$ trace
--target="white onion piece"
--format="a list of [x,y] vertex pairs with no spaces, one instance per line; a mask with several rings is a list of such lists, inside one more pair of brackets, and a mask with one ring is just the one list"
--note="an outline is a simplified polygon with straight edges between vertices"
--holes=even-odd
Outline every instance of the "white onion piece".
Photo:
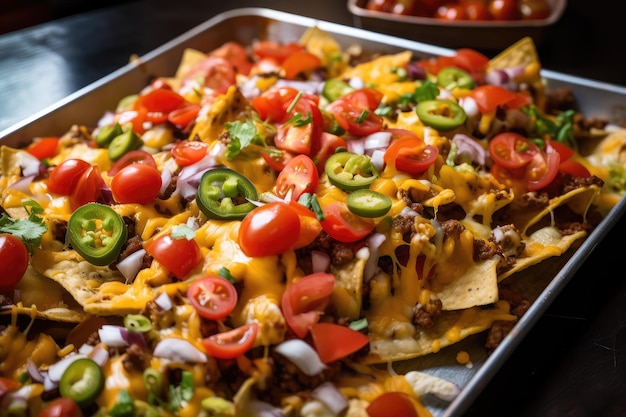
[[[115,113],[111,111],[106,111],[100,119],[97,124],[98,127],[106,126],[111,125],[115,123]],[[94,138],[95,136],[97,132],[94,132]]]
[[44,389],[46,392],[51,391],[57,389],[59,385],[59,381],[54,381],[48,376],[50,375],[45,375],[45,378],[43,382]]
[[45,375],[29,357],[26,364],[26,369],[29,375],[33,381],[41,383],[45,380]]
[[162,292],[157,298],[156,296],[155,303],[164,311],[168,311],[172,309],[173,307],[172,301],[170,297],[166,292]]
[[291,87],[303,92],[304,93],[316,94],[320,90],[320,86],[321,82],[313,80],[305,81],[294,81],[292,80],[278,79],[275,84],[276,87]]
[[196,191],[202,174],[206,171],[217,166],[216,158],[211,153],[207,153],[207,155],[200,160],[190,165],[183,167],[180,172],[177,179],[177,192],[181,193],[186,198],[192,196]]
[[348,401],[338,389],[330,382],[326,381],[314,389],[311,393],[312,397],[324,403],[335,415],[339,415],[344,410],[348,407]]
[[421,396],[428,394],[433,394],[439,398],[446,401],[451,401],[459,395],[460,391],[459,386],[452,382],[429,374],[417,371],[410,371],[405,375],[405,379],[408,381],[416,395]]
[[121,326],[115,325],[103,325],[98,331],[99,339],[100,337],[101,342],[110,347],[122,347],[130,345],[127,340],[127,337],[122,334],[125,330],[127,333],[127,329]]
[[178,338],[163,338],[156,346],[154,350],[154,356],[169,359],[173,361],[189,363],[204,363],[208,361],[205,353],[201,351],[192,344],[186,340]]
[[459,103],[465,112],[467,116],[471,118],[480,115],[480,112],[477,104],[475,100],[471,97],[467,96],[459,100]]
[[356,154],[363,155],[365,152],[365,143],[364,139],[360,138],[361,139],[350,139],[346,141],[347,145],[347,149],[348,151]]
[[358,77],[354,77],[350,79],[348,83],[352,88],[356,89],[360,89],[364,87],[365,86],[365,82],[360,78]]
[[48,375],[49,379],[53,382],[58,382],[61,378],[67,367],[75,361],[82,358],[86,358],[87,356],[83,354],[77,353],[75,354],[71,354],[65,357],[59,361],[51,365],[48,369]]
[[29,188],[36,176],[36,174],[31,174],[20,178],[14,182],[10,185],[7,187],[10,189],[16,190],[26,194],[30,194],[30,192]]
[[261,203],[282,202],[287,202],[286,200],[279,197],[275,194],[274,193],[267,191],[269,192],[262,192],[259,197],[259,199]]
[[100,366],[104,366],[109,359],[109,352],[107,348],[101,344],[97,344],[88,354],[89,358],[90,358]]
[[16,154],[18,160],[17,162],[20,167],[23,176],[37,175],[40,173],[41,163],[38,158],[25,151],[21,151]]
[[509,74],[505,71],[500,69],[494,69],[487,72],[485,76],[485,83],[498,86],[505,86],[509,83],[510,78]]
[[392,136],[391,132],[379,131],[364,137],[364,147],[365,153],[370,154],[377,149],[385,149],[389,146]]
[[379,172],[383,170],[385,166],[384,158],[385,152],[384,150],[377,149],[372,152],[371,157],[371,161],[373,165],[376,169]]
[[166,168],[162,170],[161,175],[161,183],[162,181],[161,187],[159,191],[160,196],[164,195],[165,192],[169,186],[172,180],[172,172],[168,169]]
[[119,271],[124,277],[127,285],[133,282],[142,265],[144,256],[146,252],[145,249],[140,249],[121,260],[116,266]]
[[317,272],[325,272],[330,265],[330,257],[327,253],[319,251],[312,251],[311,254],[312,268],[314,273]]
[[386,239],[386,235],[379,233],[375,233],[368,238],[366,244],[369,250],[370,255],[365,264],[363,277],[365,281],[369,281],[376,273],[378,268],[379,252],[380,247]]
[[317,375],[323,371],[326,367],[315,350],[307,343],[300,339],[292,339],[281,343],[275,347],[275,351],[284,356],[300,369],[304,373],[309,376]]

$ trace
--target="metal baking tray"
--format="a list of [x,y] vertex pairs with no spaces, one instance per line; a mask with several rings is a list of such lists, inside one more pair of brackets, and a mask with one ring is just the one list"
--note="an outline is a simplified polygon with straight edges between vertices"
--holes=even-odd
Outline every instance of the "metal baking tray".
[[546,29],[560,19],[567,6],[567,0],[547,0],[551,11],[547,18],[532,20],[500,20],[480,21],[458,20],[451,21],[426,17],[394,14],[386,12],[372,11],[367,9],[368,0],[348,0],[347,7],[354,17],[354,25],[361,28],[452,48],[469,47],[486,50],[503,49],[523,37],[530,36],[538,46],[546,39]]
[[[64,134],[73,124],[95,125],[105,111],[114,108],[121,97],[138,92],[156,76],[170,76],[174,74],[185,49],[189,47],[208,51],[231,39],[247,45],[255,39],[283,41],[297,40],[309,27],[316,26],[332,34],[343,47],[358,44],[366,51],[391,53],[409,49],[417,56],[436,56],[453,54],[452,50],[360,29],[263,8],[241,8],[220,14],[103,78],[69,96],[65,99],[0,133],[0,143],[12,146],[26,146],[34,137]],[[422,398],[425,404],[436,417],[460,416],[464,413],[583,263],[588,255],[626,211],[626,198],[622,200],[586,240],[562,256],[546,261],[528,271],[532,279],[520,279],[516,276],[509,278],[518,280],[525,295],[534,301],[530,309],[517,324],[512,332],[489,357],[483,346],[481,335],[472,336],[435,354],[395,364],[395,369],[399,371],[414,369],[433,374],[457,383],[461,388],[461,394],[450,403],[428,397]],[[567,87],[572,89],[580,103],[581,110],[590,117],[603,117],[616,124],[624,124],[626,119],[626,87],[603,83],[544,70],[543,74],[547,81],[548,88]],[[457,364],[455,356],[460,349],[470,353],[473,367]]]

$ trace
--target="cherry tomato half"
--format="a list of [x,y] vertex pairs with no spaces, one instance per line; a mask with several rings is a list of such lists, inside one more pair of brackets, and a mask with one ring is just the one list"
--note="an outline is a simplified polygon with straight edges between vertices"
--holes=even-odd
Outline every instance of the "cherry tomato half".
[[22,386],[21,383],[15,380],[8,378],[4,377],[0,377],[0,398],[2,398],[6,393],[14,391],[18,389]]
[[334,202],[323,207],[325,217],[321,224],[325,232],[336,240],[343,242],[354,242],[364,238],[374,229],[375,225],[372,220],[363,218],[352,213],[348,208],[345,203],[339,202]]
[[382,93],[377,90],[369,88],[363,88],[349,93],[339,98],[328,105],[326,109],[336,120],[339,125],[348,133],[359,136],[364,136],[381,130],[383,126],[383,119],[374,113],[379,104],[382,99]]
[[526,167],[525,177],[527,182],[527,189],[530,191],[535,191],[546,187],[552,182],[558,173],[560,162],[560,157],[558,153],[554,151],[547,153],[539,153],[535,155],[530,163]]
[[100,173],[100,171],[97,165],[91,166],[80,175],[69,195],[70,207],[74,210],[83,205],[88,203],[101,201],[102,197],[102,190],[107,187]]
[[[310,329],[316,351],[319,355],[322,362],[327,363],[333,362],[354,353],[370,343],[368,336],[360,332],[353,330],[349,327],[333,323],[314,323]],[[341,343],[337,343],[340,339]]]
[[146,204],[152,201],[158,196],[162,183],[161,175],[158,169],[149,165],[141,164],[130,164],[115,174],[111,181],[111,189],[114,199],[118,202],[124,204],[134,203],[139,204]]
[[187,73],[183,76],[183,83],[190,81],[200,81],[200,84],[219,93],[225,93],[229,87],[236,83],[236,71],[233,65],[227,60],[219,56],[214,56],[208,55],[207,57],[193,64]]
[[19,282],[25,273],[29,263],[29,253],[23,241],[14,235],[7,233],[0,233],[0,259],[9,260],[3,267],[3,271],[0,277],[0,292],[5,293],[11,292]]
[[223,278],[215,276],[207,276],[194,281],[189,288],[187,292],[187,296],[191,303],[195,308],[199,315],[210,320],[221,320],[227,317],[234,309],[237,303],[238,296],[235,287],[227,280]]
[[319,183],[319,177],[317,167],[311,158],[305,155],[299,154],[288,162],[283,170],[279,174],[276,180],[276,193],[279,197],[284,199],[289,194],[291,194],[291,200],[297,201],[302,194],[313,192]]
[[255,208],[245,216],[240,225],[238,237],[238,241],[242,250],[247,256],[258,257],[276,255],[283,253],[291,248],[298,238],[300,231],[300,220],[298,214],[289,204],[281,202],[271,202]]
[[203,339],[201,342],[207,354],[216,358],[225,359],[233,359],[242,355],[250,349],[255,343],[258,331],[258,323],[253,322],[228,331],[216,334]]
[[415,136],[405,136],[391,143],[385,153],[383,159],[386,164],[393,164],[397,170],[416,175],[424,172],[437,160],[439,153],[437,148],[431,145],[426,145],[423,140]]
[[202,260],[202,254],[200,248],[195,240],[190,240],[183,237],[179,238],[174,238],[169,235],[165,234],[148,240],[144,244],[145,250],[176,277],[182,279],[186,277]]
[[73,189],[81,175],[91,167],[89,163],[80,159],[67,159],[53,169],[50,174],[48,181],[48,191],[52,193],[63,195],[69,195]]
[[156,88],[158,89],[153,89],[144,94],[138,96],[138,97],[134,104],[134,109],[140,113],[145,114],[145,120],[154,123],[163,123],[167,121],[168,114],[172,111],[185,106],[186,100],[180,95],[170,89],[162,88]]
[[494,110],[498,107],[503,106],[510,108],[518,108],[528,104],[529,98],[499,86],[493,85],[482,85],[472,90],[469,94],[475,101],[481,113],[487,113]]
[[489,151],[492,159],[497,164],[507,168],[519,168],[524,166],[530,162],[536,153],[541,152],[535,143],[520,134],[512,132],[503,132],[493,137],[489,143]]
[[53,400],[45,406],[39,413],[36,417],[83,417],[83,414],[81,408],[79,408],[75,401],[70,398],[60,397]]
[[318,322],[320,316],[333,291],[335,283],[335,279],[334,275],[326,273],[313,273],[289,284],[282,297],[281,302],[281,308],[288,326],[298,337],[303,338],[307,335],[312,325]]
[[318,68],[321,66],[321,62],[320,58],[313,54],[304,50],[297,51],[290,55],[283,61],[281,66],[284,72],[284,77],[289,80],[295,79],[299,74],[308,72]]
[[198,115],[201,109],[200,105],[191,103],[193,104],[188,104],[183,107],[174,110],[170,112],[167,116],[167,120],[171,123],[180,128],[186,127],[194,121]]
[[206,156],[208,148],[207,143],[199,141],[179,141],[171,148],[171,155],[179,166],[187,166],[199,161]]
[[116,161],[108,172],[108,175],[111,177],[115,176],[120,170],[128,165],[136,163],[141,164],[149,165],[157,169],[157,166],[153,156],[149,153],[145,151],[140,149],[136,149],[125,153],[123,156]]

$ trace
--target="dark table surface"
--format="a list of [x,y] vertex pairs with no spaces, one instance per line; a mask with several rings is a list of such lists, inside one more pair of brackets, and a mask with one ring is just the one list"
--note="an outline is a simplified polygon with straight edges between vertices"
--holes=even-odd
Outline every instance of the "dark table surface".
[[[624,246],[619,243],[626,232],[626,221],[622,219],[590,254],[587,260],[484,389],[466,413],[466,417],[483,416],[626,416],[626,273],[616,260],[623,256]],[[317,0],[308,2],[235,0],[190,0],[160,1],[135,1],[77,14],[0,36],[0,131],[125,65],[133,54],[142,55],[222,11],[247,6],[266,7],[353,26],[355,22],[343,0]],[[547,37],[538,50],[544,68],[620,85],[626,85],[626,71],[624,67],[624,16],[622,3],[605,0],[590,1],[570,1],[561,20],[547,29]]]

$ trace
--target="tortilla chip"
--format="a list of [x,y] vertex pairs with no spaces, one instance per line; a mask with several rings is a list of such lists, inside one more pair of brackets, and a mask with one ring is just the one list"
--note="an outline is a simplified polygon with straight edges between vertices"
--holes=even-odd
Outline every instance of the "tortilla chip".
[[331,271],[335,276],[336,280],[335,287],[332,297],[332,302],[336,307],[338,315],[344,317],[354,320],[360,318],[363,290],[363,275],[366,263],[366,259],[356,258],[349,263],[341,267],[331,266]]
[[498,260],[493,259],[477,263],[470,267],[463,275],[441,289],[437,293],[438,298],[442,301],[442,306],[443,310],[458,310],[478,306],[492,304],[498,300],[497,272]]
[[456,343],[469,336],[489,329],[494,321],[500,320],[514,321],[518,318],[508,312],[508,307],[498,304],[492,308],[486,308],[474,307],[466,310],[448,311],[443,312],[438,316],[434,327],[426,330],[422,329],[417,331],[412,337],[390,338],[373,339],[370,343],[370,352],[364,357],[359,362],[370,364],[406,360],[436,352],[445,347]]
[[12,306],[7,306],[0,310],[0,314],[23,314],[31,317],[52,320],[60,322],[75,323],[81,322],[89,316],[65,288],[43,276],[29,266],[26,272],[16,287],[16,294],[19,294],[19,300]]

